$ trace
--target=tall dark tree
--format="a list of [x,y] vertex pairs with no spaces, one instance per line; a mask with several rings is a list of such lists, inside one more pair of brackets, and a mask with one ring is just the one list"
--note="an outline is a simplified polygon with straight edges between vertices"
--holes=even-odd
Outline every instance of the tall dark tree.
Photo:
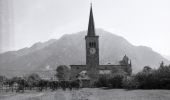
[[36,86],[41,79],[39,75],[35,73],[31,73],[33,74],[28,75],[26,78],[27,81],[29,86],[31,87]]
[[70,74],[70,69],[65,65],[61,65],[57,67],[56,72],[57,72],[56,75],[59,81],[65,81],[69,80],[70,76],[69,78]]

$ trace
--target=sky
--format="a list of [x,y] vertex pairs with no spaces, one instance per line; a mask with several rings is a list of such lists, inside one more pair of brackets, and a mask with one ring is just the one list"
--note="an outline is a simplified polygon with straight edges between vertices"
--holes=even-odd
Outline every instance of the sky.
[[0,53],[11,50],[17,50],[25,47],[29,47],[37,42],[44,42],[50,39],[59,39],[62,35],[67,34],[75,33],[83,30],[87,30],[90,8],[90,2],[94,3],[93,4],[93,11],[95,23],[96,28],[101,28],[107,31],[111,32],[115,34],[123,37],[127,40],[132,44],[136,46],[141,46],[139,45],[147,46],[151,48],[155,51],[163,55],[170,55],[170,0],[0,0]]

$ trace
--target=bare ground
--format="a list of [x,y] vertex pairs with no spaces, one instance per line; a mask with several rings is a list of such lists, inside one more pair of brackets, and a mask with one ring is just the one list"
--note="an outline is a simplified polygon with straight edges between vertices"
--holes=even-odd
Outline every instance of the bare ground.
[[86,89],[74,90],[71,91],[67,90],[68,91],[59,90],[53,92],[49,91],[43,92],[29,92],[17,94],[15,93],[0,93],[0,100],[170,100],[170,90],[133,90],[129,91],[121,89],[109,89],[107,90],[95,88],[91,89],[92,88],[84,88]]

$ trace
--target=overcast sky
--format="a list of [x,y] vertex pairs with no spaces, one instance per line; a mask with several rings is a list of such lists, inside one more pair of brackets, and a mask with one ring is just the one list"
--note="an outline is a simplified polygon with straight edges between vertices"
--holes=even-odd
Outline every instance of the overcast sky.
[[0,52],[11,50],[15,50],[26,47],[30,47],[32,45],[37,42],[42,42],[46,41],[50,39],[56,39],[60,37],[64,34],[68,34],[78,32],[82,30],[87,30],[88,20],[90,8],[90,2],[93,1],[93,9],[95,24],[96,28],[101,28],[107,31],[113,32],[114,34],[122,36],[134,45],[142,45],[150,47],[154,50],[164,55],[170,55],[170,0],[90,0],[29,0],[0,0],[0,11],[1,16],[0,25]]

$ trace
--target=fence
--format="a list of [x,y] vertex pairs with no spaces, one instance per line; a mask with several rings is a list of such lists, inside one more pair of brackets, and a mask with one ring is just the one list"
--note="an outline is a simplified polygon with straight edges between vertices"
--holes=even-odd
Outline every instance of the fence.
[[60,81],[62,82],[54,81],[40,81],[35,84],[29,85],[28,84],[28,83],[21,84],[17,83],[14,83],[12,84],[4,82],[3,84],[3,81],[0,85],[0,92],[18,92],[33,91],[41,91],[52,90],[52,91],[60,88],[64,90],[68,89],[72,90],[73,88],[77,89],[80,88],[79,82],[77,81]]

